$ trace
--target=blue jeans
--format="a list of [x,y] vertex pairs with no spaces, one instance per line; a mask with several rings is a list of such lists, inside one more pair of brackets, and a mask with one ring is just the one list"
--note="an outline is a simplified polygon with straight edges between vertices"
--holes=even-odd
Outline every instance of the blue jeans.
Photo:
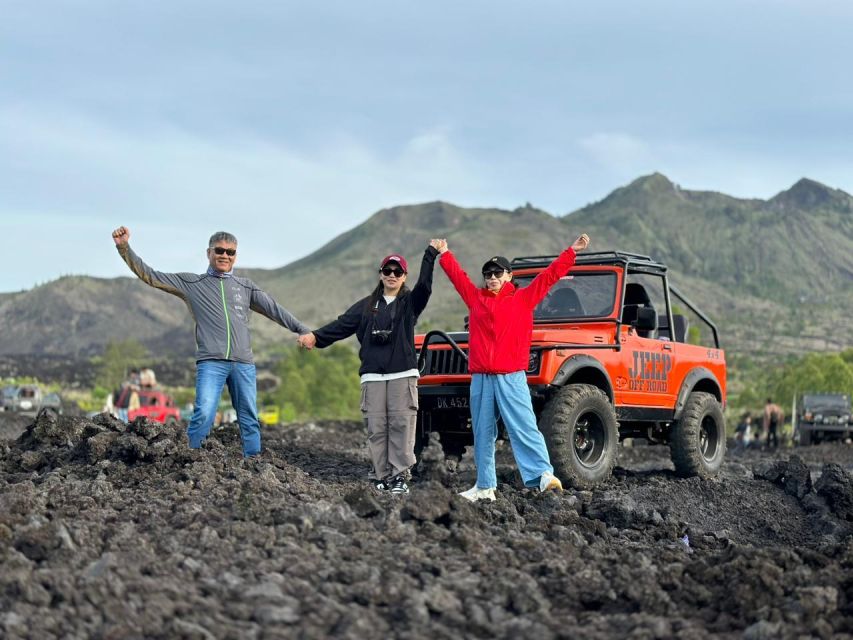
[[255,365],[222,360],[202,360],[197,363],[196,392],[195,408],[187,430],[190,448],[198,449],[211,430],[219,404],[223,387],[227,384],[232,404],[236,411],[241,434],[243,453],[247,457],[259,454],[261,450],[260,429],[257,413],[256,398],[257,391]]
[[498,415],[502,417],[507,430],[515,459],[525,486],[532,487],[538,486],[541,475],[545,472],[553,473],[545,441],[537,426],[525,373],[521,371],[508,374],[472,374],[470,391],[470,403],[474,436],[474,456],[477,469],[477,487],[481,489],[495,488],[497,484],[495,465],[495,442],[498,436],[496,421]]

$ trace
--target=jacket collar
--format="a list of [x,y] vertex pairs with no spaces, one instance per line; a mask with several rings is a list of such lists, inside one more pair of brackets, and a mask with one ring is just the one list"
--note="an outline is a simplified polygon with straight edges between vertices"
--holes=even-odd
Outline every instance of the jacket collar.
[[228,272],[220,272],[209,266],[207,270],[207,274],[214,277],[222,279],[229,278],[233,277],[233,270]]
[[484,295],[490,295],[496,298],[511,295],[516,291],[516,287],[512,280],[503,285],[501,289],[496,293],[492,293],[486,286],[481,289],[484,293]]

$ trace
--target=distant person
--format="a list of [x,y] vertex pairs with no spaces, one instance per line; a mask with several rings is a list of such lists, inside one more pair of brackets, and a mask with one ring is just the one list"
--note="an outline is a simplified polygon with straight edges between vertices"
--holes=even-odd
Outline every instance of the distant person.
[[774,448],[778,447],[778,431],[784,423],[784,413],[780,407],[774,403],[771,398],[767,398],[763,414],[762,428],[766,436],[766,444],[768,448],[772,447]]
[[547,294],[552,285],[565,275],[575,262],[576,253],[589,245],[589,237],[584,233],[527,286],[518,290],[512,281],[511,263],[503,256],[491,257],[482,267],[483,287],[476,286],[460,266],[444,240],[438,248],[442,255],[439,262],[470,311],[468,369],[471,374],[470,405],[474,437],[474,454],[478,480],[472,488],[459,494],[470,501],[481,499],[494,500],[497,483],[495,466],[496,412],[501,416],[508,432],[514,456],[525,486],[538,487],[541,492],[551,489],[562,490],[562,483],[554,475],[544,438],[538,429],[526,377],[529,358],[534,308]]
[[251,311],[256,311],[297,334],[307,334],[309,329],[250,280],[233,274],[237,250],[237,240],[232,234],[220,231],[212,235],[207,248],[208,267],[205,273],[166,273],[152,270],[129,246],[130,231],[123,226],[113,231],[112,236],[119,254],[137,276],[149,285],[183,299],[187,304],[195,322],[197,376],[195,408],[187,430],[190,449],[199,449],[208,435],[215,417],[223,387],[227,384],[232,403],[237,412],[244,456],[251,457],[260,454],[261,442],[256,399],[257,394],[256,373],[250,341],[249,320]]
[[742,416],[741,420],[736,427],[735,434],[736,445],[735,452],[742,453],[745,449],[749,447],[753,437],[752,430],[752,415],[748,412]]
[[139,385],[144,388],[151,389],[155,388],[157,384],[155,372],[151,368],[141,369],[138,376],[139,380]]
[[421,264],[417,282],[411,290],[406,285],[408,274],[407,260],[399,254],[387,255],[379,264],[379,282],[371,294],[357,302],[334,321],[299,338],[301,346],[322,348],[355,334],[360,344],[359,352],[362,393],[362,411],[367,428],[369,452],[372,464],[370,478],[376,489],[397,494],[409,493],[406,475],[416,461],[414,449],[418,402],[417,381],[419,376],[414,341],[414,328],[418,318],[425,308],[431,295],[435,259],[438,254],[438,240],[432,240],[426,249]]

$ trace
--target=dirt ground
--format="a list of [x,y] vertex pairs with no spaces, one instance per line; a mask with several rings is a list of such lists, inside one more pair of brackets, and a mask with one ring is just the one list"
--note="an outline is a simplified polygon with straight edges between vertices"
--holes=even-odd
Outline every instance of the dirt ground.
[[365,482],[367,462],[360,423],[321,423],[265,429],[262,458],[244,463],[234,427],[215,431],[203,451],[189,452],[182,434],[145,421],[126,425],[103,416],[90,419],[43,414],[13,441],[22,426],[0,422],[0,458],[0,636],[7,638],[490,638],[853,638],[853,446],[839,444],[728,456],[721,476],[709,481],[676,478],[665,447],[623,448],[613,479],[596,490],[541,494],[522,488],[502,446],[498,501],[471,505],[454,494],[474,483],[471,458],[445,459],[434,443],[425,450],[409,496],[380,495]]

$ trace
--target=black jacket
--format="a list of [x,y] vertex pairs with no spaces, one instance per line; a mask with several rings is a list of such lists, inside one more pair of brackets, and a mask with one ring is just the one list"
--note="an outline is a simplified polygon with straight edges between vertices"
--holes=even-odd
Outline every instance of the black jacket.
[[[370,295],[358,301],[334,321],[313,332],[316,337],[316,346],[322,348],[355,334],[361,345],[359,355],[361,362],[359,374],[372,373],[382,374],[397,373],[417,368],[417,356],[414,346],[414,328],[419,316],[426,306],[431,295],[434,264],[438,251],[430,246],[425,251],[416,285],[408,292],[400,296],[389,306],[380,294],[375,314]],[[374,328],[392,330],[390,340],[385,344],[378,344],[370,335]]]

